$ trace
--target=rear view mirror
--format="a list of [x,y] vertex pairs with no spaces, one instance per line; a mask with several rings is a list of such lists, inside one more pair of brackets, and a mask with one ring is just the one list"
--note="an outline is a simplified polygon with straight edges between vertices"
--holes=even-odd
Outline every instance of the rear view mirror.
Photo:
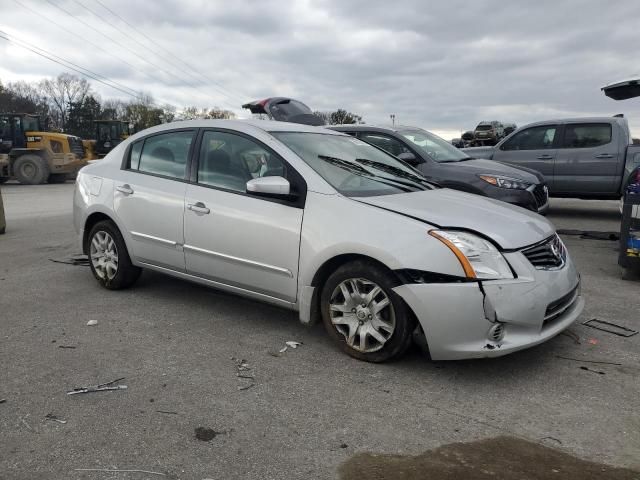
[[419,161],[414,154],[410,152],[404,152],[400,154],[399,153],[398,158],[408,163],[413,166],[417,165],[423,162]]
[[273,196],[286,196],[290,195],[290,184],[288,180],[280,176],[270,176],[266,177],[257,178],[250,180],[246,183],[246,189],[248,193],[252,193],[260,195]]

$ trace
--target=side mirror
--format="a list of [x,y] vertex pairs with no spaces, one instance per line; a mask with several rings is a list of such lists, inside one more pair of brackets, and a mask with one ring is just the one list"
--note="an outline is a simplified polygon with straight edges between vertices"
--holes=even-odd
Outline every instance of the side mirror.
[[399,153],[398,158],[408,163],[413,166],[415,166],[421,163],[423,163],[422,162],[418,160],[414,154],[410,152],[404,152],[400,154]]
[[249,193],[253,193],[258,195],[273,196],[286,196],[290,195],[290,184],[288,180],[280,176],[270,176],[266,177],[257,178],[247,181],[245,190]]

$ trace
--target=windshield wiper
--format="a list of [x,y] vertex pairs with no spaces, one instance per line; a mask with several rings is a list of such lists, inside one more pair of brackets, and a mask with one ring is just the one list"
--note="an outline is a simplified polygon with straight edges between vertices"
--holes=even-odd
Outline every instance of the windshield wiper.
[[343,168],[348,170],[358,172],[367,176],[375,176],[371,172],[357,164],[336,157],[324,155],[318,155],[318,159],[319,158],[328,162],[332,164]]
[[407,179],[419,184],[422,187],[426,186],[424,184],[429,185],[429,182],[424,178],[395,166],[367,159],[356,159],[356,161],[364,165],[370,166],[382,171],[386,172],[404,179]]
[[408,192],[413,191],[416,187],[415,185],[409,184],[390,178],[378,176],[361,166],[357,164],[335,157],[324,155],[318,155],[319,158],[331,164],[348,171],[356,175],[361,176],[392,187]]

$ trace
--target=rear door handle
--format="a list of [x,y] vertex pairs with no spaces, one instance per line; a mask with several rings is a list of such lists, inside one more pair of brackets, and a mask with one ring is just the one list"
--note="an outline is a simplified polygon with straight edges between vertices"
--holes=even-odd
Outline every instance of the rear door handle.
[[612,154],[604,153],[602,154],[596,155],[595,159],[596,158],[601,159],[613,158],[613,156]]
[[130,195],[134,193],[134,190],[127,184],[123,184],[125,185],[118,186],[117,185],[116,190],[126,195]]
[[188,209],[197,213],[208,214],[210,213],[210,209],[206,207],[207,206],[203,203],[201,202],[197,202],[193,204],[187,204]]
[[543,155],[537,156],[537,159],[547,160],[555,158],[552,155],[544,154]]

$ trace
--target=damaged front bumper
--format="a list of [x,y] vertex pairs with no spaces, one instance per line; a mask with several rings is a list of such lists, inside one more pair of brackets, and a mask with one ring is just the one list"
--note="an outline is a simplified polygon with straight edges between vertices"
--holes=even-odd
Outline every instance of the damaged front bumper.
[[555,270],[536,270],[521,252],[505,253],[505,257],[517,274],[516,279],[455,283],[415,283],[398,286],[394,290],[412,308],[425,333],[431,356],[434,360],[451,360],[500,356],[540,344],[568,328],[580,316],[585,302],[580,294],[580,281],[579,276],[569,257],[563,268]]

